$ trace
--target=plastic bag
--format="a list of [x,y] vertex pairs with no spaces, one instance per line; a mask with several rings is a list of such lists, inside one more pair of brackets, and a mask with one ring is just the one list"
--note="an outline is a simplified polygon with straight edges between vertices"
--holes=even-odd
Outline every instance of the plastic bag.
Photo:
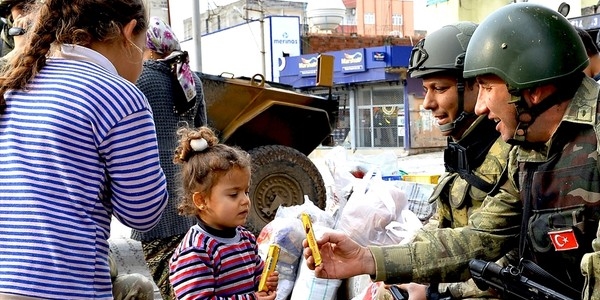
[[333,179],[333,183],[329,192],[325,210],[329,213],[336,219],[348,200],[352,192],[354,185],[359,179],[352,175],[351,171],[352,167],[348,162],[346,153],[346,149],[340,146],[336,146],[330,151],[325,158],[325,164],[330,174],[327,174]]
[[389,150],[385,150],[379,154],[371,155],[367,155],[355,154],[347,159],[348,164],[350,165],[352,169],[356,169],[365,173],[376,169],[380,170],[380,174],[385,177],[390,176],[396,176],[400,175],[398,164],[398,157],[394,151]]
[[383,181],[376,172],[366,176],[356,185],[353,193],[342,211],[335,228],[343,231],[352,237],[355,241],[364,246],[371,245],[383,245],[398,244],[406,239],[410,239],[418,229],[422,227],[421,221],[408,208],[408,201],[404,193],[390,182]]
[[[268,250],[270,244],[274,243],[280,246],[280,251],[276,269],[279,273],[279,278],[276,299],[281,300],[287,299],[293,292],[299,273],[300,264],[303,249],[302,242],[306,235],[304,231],[304,227],[300,219],[300,214],[304,212],[308,213],[314,221],[315,226],[332,228],[333,224],[333,218],[324,211],[319,208],[311,201],[305,197],[305,201],[303,205],[289,206],[280,206],[277,211],[273,220],[266,225],[261,231],[257,239],[259,254],[265,260]],[[312,280],[309,273],[303,277],[309,277],[305,280]]]
[[[302,255],[302,242],[304,235],[302,224],[297,218],[285,217],[275,217],[273,221],[269,222],[261,231],[257,239],[259,254],[265,261],[270,244],[276,244],[280,246],[279,258],[276,265],[276,269],[279,273],[277,295],[276,299],[282,300],[287,298],[291,293],[294,287],[294,283],[297,275],[299,262]],[[282,205],[279,209],[286,209]]]

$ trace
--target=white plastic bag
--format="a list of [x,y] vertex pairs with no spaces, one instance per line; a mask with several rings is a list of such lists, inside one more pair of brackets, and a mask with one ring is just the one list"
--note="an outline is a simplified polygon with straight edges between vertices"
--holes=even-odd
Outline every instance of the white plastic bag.
[[[332,300],[336,299],[337,292],[342,282],[342,279],[329,279],[319,278],[315,276],[314,271],[309,269],[307,265],[306,260],[302,257],[297,278],[294,287],[290,300],[304,300],[311,299]],[[317,239],[322,236],[324,232],[332,228],[326,228],[317,223],[313,223],[313,228],[315,232],[315,236]]]
[[360,184],[356,184],[354,191],[344,208],[336,225],[336,229],[340,229],[352,237],[355,241],[364,246],[371,245],[385,245],[398,244],[410,237],[423,225],[420,221],[408,208],[408,201],[404,193],[390,182],[384,181],[376,174],[368,174],[361,180]]
[[346,149],[340,146],[336,146],[330,151],[325,158],[325,164],[330,174],[326,174],[331,177],[334,182],[329,191],[325,212],[326,211],[336,218],[345,205],[352,192],[354,184],[360,179],[353,176],[351,172],[353,166],[350,165],[347,158]]
[[[285,300],[296,290],[295,286],[299,277],[300,262],[302,258],[302,241],[306,236],[303,225],[300,219],[300,214],[304,212],[309,214],[314,221],[315,231],[318,228],[331,228],[333,225],[333,218],[324,211],[319,208],[309,199],[305,197],[305,201],[302,205],[290,206],[289,207],[283,206],[279,207],[273,220],[266,225],[261,231],[257,239],[259,254],[265,260],[268,250],[270,244],[274,243],[280,245],[280,251],[276,269],[279,273],[279,277],[276,300]],[[313,280],[314,272],[311,277],[310,272],[305,272],[302,280],[307,281]],[[315,289],[313,293],[319,292],[319,289]]]
[[[308,269],[305,260],[301,257],[299,269],[291,296],[290,300],[300,300],[313,299],[332,300],[336,299],[337,291],[342,281],[338,279],[327,279],[317,278],[312,270]],[[316,239],[322,236],[324,232],[332,230],[334,221],[332,216],[326,212],[318,208],[307,199],[303,205],[298,207],[297,214],[298,221],[300,218],[300,214],[303,212],[308,214],[311,218]],[[305,238],[304,226],[300,225],[302,230]]]
[[369,171],[377,169],[380,170],[381,176],[396,176],[401,174],[398,167],[398,157],[394,151],[389,150],[385,150],[379,154],[371,155],[367,155],[355,154],[347,158],[348,163],[352,168],[356,168],[364,171],[365,173]]
[[[305,235],[301,221],[296,218],[287,216],[289,217],[276,217],[262,229],[257,239],[259,254],[265,261],[270,244],[277,244],[280,248],[279,257],[276,265],[276,269],[279,273],[277,293],[276,299],[282,300],[287,299],[293,290],[298,270],[299,262],[302,255],[302,241]],[[278,210],[285,209],[289,208],[281,206]]]

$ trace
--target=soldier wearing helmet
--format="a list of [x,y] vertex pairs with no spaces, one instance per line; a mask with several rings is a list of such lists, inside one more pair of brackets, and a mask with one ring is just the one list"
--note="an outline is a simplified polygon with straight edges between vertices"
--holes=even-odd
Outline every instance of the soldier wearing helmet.
[[[600,299],[600,183],[598,148],[600,144],[600,85],[583,73],[588,61],[583,44],[572,25],[559,13],[543,6],[530,3],[513,3],[494,11],[475,30],[466,51],[463,77],[476,79],[479,89],[475,112],[496,122],[496,129],[504,140],[517,145],[510,150],[508,165],[508,178],[499,189],[509,192],[518,189],[519,193],[508,197],[498,194],[486,197],[479,210],[473,212],[466,227],[419,230],[411,244],[362,247],[345,234],[337,232],[326,232],[317,241],[323,257],[319,266],[315,266],[311,250],[305,242],[304,255],[308,267],[320,278],[343,278],[368,273],[372,280],[389,283],[408,282],[455,282],[469,278],[469,262],[474,258],[489,261],[496,260],[518,246],[519,265],[515,268],[529,278],[571,299]],[[542,299],[542,295],[518,295],[523,299]],[[522,288],[519,293],[527,293],[533,290]]]
[[[583,73],[589,63],[584,45],[577,32],[566,19],[556,12],[538,5],[522,4],[501,9],[490,16],[473,37],[473,48],[467,49],[464,76],[477,79],[481,89],[475,111],[496,121],[498,130],[506,141],[520,146],[514,154],[515,165],[509,166],[509,173],[521,191],[521,198],[524,208],[520,244],[522,258],[534,261],[554,276],[568,285],[584,291],[584,296],[598,299],[600,295],[600,254],[598,230],[600,211],[600,174],[598,156],[600,113],[599,99],[600,85]],[[584,282],[596,285],[584,288]],[[564,243],[565,238],[574,244]]]
[[[455,228],[467,226],[469,217],[474,210],[479,208],[488,194],[493,196],[503,192],[498,189],[501,183],[506,180],[505,174],[510,146],[500,138],[493,121],[484,116],[476,116],[474,110],[478,93],[478,86],[474,79],[465,80],[462,75],[466,50],[472,35],[478,25],[471,22],[460,22],[455,24],[447,25],[429,34],[414,47],[411,54],[408,72],[412,78],[421,78],[425,94],[423,107],[431,111],[439,126],[441,133],[449,139],[444,155],[446,173],[440,180],[429,200],[430,204],[436,202],[436,214],[427,226],[437,226],[441,228]],[[440,284],[437,293],[451,295],[456,298],[483,296],[488,294],[479,290],[474,284],[464,283]],[[414,283],[412,287],[401,286],[411,291],[411,299],[418,288]],[[429,293],[436,293],[434,285],[429,285]]]

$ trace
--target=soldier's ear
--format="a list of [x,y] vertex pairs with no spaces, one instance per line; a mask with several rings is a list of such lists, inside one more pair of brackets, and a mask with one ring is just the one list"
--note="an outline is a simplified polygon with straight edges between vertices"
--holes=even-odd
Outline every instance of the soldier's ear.
[[541,86],[533,88],[528,89],[523,91],[523,94],[527,100],[531,102],[532,105],[537,105],[549,96],[556,91],[556,87],[555,87],[551,85],[543,85],[545,86]]

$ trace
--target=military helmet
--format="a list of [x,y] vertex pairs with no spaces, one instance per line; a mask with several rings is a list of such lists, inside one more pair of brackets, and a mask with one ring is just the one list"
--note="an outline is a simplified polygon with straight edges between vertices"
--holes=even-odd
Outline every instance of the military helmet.
[[541,5],[526,3],[515,3],[504,6],[491,14],[476,28],[467,51],[463,76],[467,78],[488,74],[493,74],[503,79],[507,84],[509,91],[515,92],[557,81],[579,73],[588,65],[588,59],[584,46],[575,29],[566,18],[557,12]]
[[458,76],[462,76],[465,54],[470,39],[478,24],[470,22],[459,22],[454,24],[444,26],[428,35],[413,47],[410,58],[408,71],[413,78],[419,78],[429,74],[440,72],[455,72]]

